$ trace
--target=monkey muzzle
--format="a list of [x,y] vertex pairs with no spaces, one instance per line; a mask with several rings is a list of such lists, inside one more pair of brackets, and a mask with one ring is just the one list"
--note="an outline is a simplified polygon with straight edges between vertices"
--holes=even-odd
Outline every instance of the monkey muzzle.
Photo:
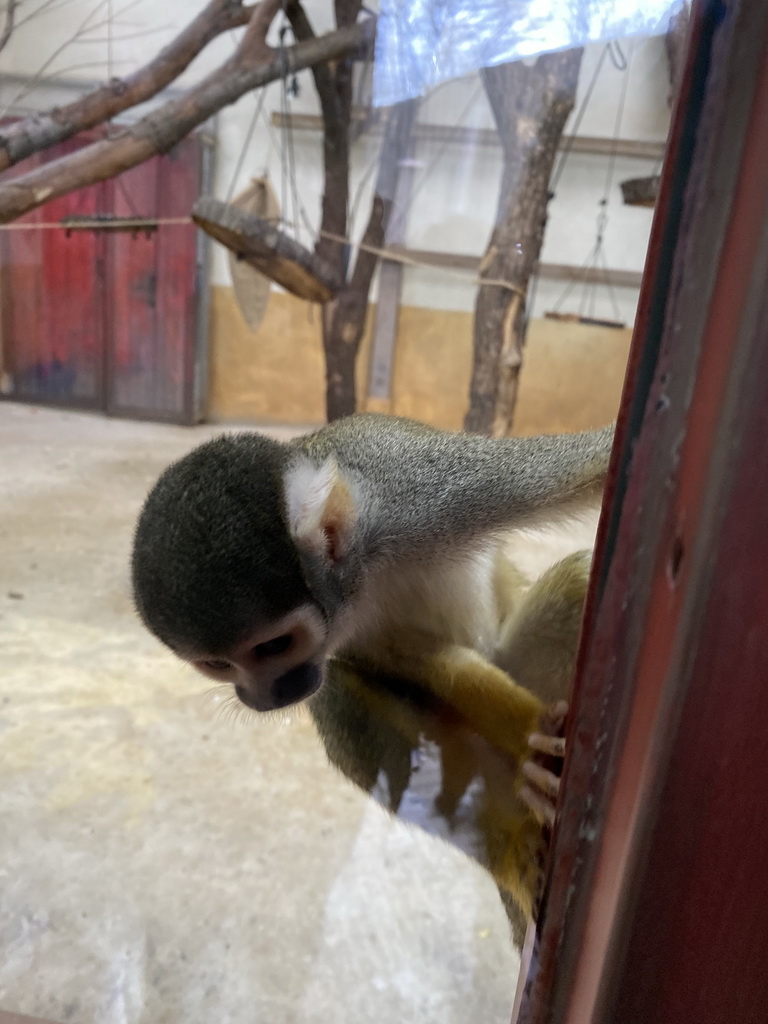
[[274,680],[271,684],[267,698],[254,696],[246,687],[239,684],[235,687],[236,694],[242,703],[254,710],[262,712],[281,709],[300,702],[309,697],[319,689],[323,679],[321,667],[313,662],[305,662],[294,667]]

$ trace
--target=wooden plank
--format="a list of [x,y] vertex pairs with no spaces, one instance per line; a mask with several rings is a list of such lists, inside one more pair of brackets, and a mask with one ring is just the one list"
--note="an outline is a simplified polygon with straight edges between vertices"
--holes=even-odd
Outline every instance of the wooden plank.
[[[393,145],[385,147],[382,153],[376,191],[385,199],[392,199],[393,203],[386,238],[386,245],[404,244],[407,227],[407,215],[413,187],[415,143],[412,132],[418,105],[417,101],[411,101],[394,110],[392,116],[399,118],[394,133]],[[393,366],[403,283],[403,266],[401,262],[384,259],[380,264],[378,297],[371,349],[368,395],[374,402],[386,403],[391,399]]]
[[[650,140],[624,139],[615,140],[611,137],[589,136],[563,136],[559,144],[561,150],[567,147],[571,153],[604,156],[616,156],[656,161],[664,157],[665,143]],[[417,124],[413,130],[415,141],[464,146],[484,146],[497,147],[499,143],[496,129],[480,129],[438,124]],[[311,114],[284,114],[280,111],[273,111],[272,122],[275,127],[302,131],[321,131],[323,126],[321,116]],[[371,126],[369,134],[382,134],[382,124],[377,121]],[[361,122],[366,118],[366,112],[358,110],[353,113],[353,120]]]
[[[84,408],[101,407],[102,361],[105,321],[104,292],[97,268],[104,251],[104,239],[92,234],[69,234],[63,230],[42,230],[42,301],[38,312],[42,329],[49,337],[48,349],[50,358],[46,397],[51,400]],[[102,184],[58,198],[41,209],[41,218],[46,221],[55,221],[70,215],[89,217],[97,213],[104,200],[105,190]],[[56,147],[45,159],[55,159],[80,149],[83,143],[74,138]]]
[[658,195],[660,180],[658,175],[647,177],[629,179],[621,182],[622,197],[625,204],[651,208],[655,206]]
[[[138,233],[134,235],[117,234],[107,237],[107,288],[110,332],[107,341],[108,412],[119,415],[162,410],[159,390],[163,387],[159,377],[159,328],[157,314],[157,234]],[[119,216],[156,217],[159,167],[159,158],[153,158],[110,181],[110,209]]]
[[642,272],[616,269],[605,269],[598,267],[580,267],[572,265],[555,263],[542,263],[539,268],[540,277],[552,280],[577,281],[585,283],[610,285],[614,287],[640,288],[643,277]]
[[[107,236],[112,333],[109,347],[110,387],[109,411],[118,415],[167,422],[193,422],[195,418],[195,347],[197,296],[197,232],[191,221],[186,224],[159,224],[156,231]],[[195,133],[171,151],[125,173],[118,182],[112,182],[112,208],[116,215],[152,220],[187,216],[200,191],[200,137]]]
[[[574,280],[586,283],[609,284],[615,287],[639,288],[642,280],[642,272],[633,271],[587,267],[556,263],[541,263],[538,272],[542,278],[569,281]],[[479,268],[480,256],[409,248],[401,245],[393,245],[388,247],[394,254],[417,263],[440,268],[465,270],[477,273]]]
[[[191,222],[187,224],[162,224],[158,230],[157,243],[157,321],[160,328],[158,373],[163,386],[157,396],[161,404],[163,413],[187,423],[194,422],[194,345],[197,301],[196,256],[196,229]],[[190,135],[159,160],[157,214],[159,218],[173,218],[188,215],[200,193],[201,175],[201,140]]]

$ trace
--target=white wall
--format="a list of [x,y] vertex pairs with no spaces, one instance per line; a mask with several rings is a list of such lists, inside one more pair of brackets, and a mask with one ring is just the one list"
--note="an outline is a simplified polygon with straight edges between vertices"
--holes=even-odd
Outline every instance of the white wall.
[[[28,0],[21,11],[45,10],[21,26],[0,56],[0,73],[33,76],[38,80],[22,87],[16,82],[0,82],[0,100],[6,112],[40,108],[67,97],[44,85],[47,78],[99,80],[108,74],[125,74],[140,66],[204,6],[204,0],[140,0],[136,3],[107,0],[62,0],[46,8],[44,0]],[[480,255],[485,246],[495,215],[500,167],[500,150],[488,146],[466,147],[421,141],[415,154],[418,162],[406,240],[411,247]],[[662,38],[626,40],[621,46],[632,61],[628,72],[620,72],[606,59],[578,132],[613,138],[625,74],[629,75],[619,133],[623,138],[664,141],[668,125],[668,75]],[[606,188],[607,157],[570,155],[550,208],[543,260],[581,266],[594,245],[599,202]],[[642,271],[652,212],[622,205],[619,184],[625,178],[652,173],[653,162],[622,158],[615,161],[605,237],[606,262],[611,268]],[[422,102],[420,121],[440,124],[492,128],[492,116],[477,76],[445,84]],[[291,220],[291,189],[284,190],[280,131],[268,125],[270,112],[281,109],[281,88],[278,83],[268,88],[263,111],[249,146],[234,191],[244,188],[250,176],[268,172]],[[404,302],[422,307],[472,309],[474,290],[470,277],[433,269],[407,271]],[[233,176],[259,96],[250,94],[219,115],[215,195],[225,198],[233,186]],[[319,220],[322,154],[320,132],[296,131],[293,138],[297,192],[314,229]],[[380,136],[362,139],[354,148],[352,196],[363,181],[355,228],[358,235],[365,223],[380,140]],[[214,40],[175,85],[183,88],[213,70],[235,48],[238,32]],[[590,304],[596,315],[615,315],[607,290],[577,287],[561,308],[569,312]],[[289,101],[292,111],[319,112],[310,72],[299,74],[300,96]],[[564,283],[542,280],[537,289],[535,313],[553,308],[564,292]],[[604,47],[600,44],[589,47],[584,57],[576,107],[577,112]],[[306,0],[305,5],[318,32],[331,28],[330,0]],[[620,315],[631,323],[637,301],[636,289],[616,289]],[[224,251],[214,246],[213,280],[223,285],[229,281]],[[298,231],[306,244],[311,234],[302,223]],[[269,41],[278,44],[275,28]]]

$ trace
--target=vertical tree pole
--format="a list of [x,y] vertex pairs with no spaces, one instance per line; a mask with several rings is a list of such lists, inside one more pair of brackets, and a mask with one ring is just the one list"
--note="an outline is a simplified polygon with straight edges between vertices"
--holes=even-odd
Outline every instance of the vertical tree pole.
[[[355,372],[357,357],[365,326],[370,288],[379,257],[374,250],[382,248],[393,203],[397,166],[394,156],[397,139],[409,133],[416,105],[409,101],[393,107],[385,131],[379,175],[369,218],[354,265],[350,267],[350,246],[344,241],[348,236],[350,137],[352,118],[353,56],[313,67],[313,75],[321,106],[324,130],[324,185],[320,234],[315,251],[343,283],[335,298],[322,307],[322,333],[326,367],[326,413],[329,421],[355,412],[357,403]],[[289,0],[285,8],[296,39],[302,41],[313,38],[314,33],[306,14],[298,0]],[[362,0],[335,0],[335,15],[339,30],[354,26],[362,7]]]
[[484,69],[481,74],[494,116],[503,154],[503,166],[496,222],[479,271],[481,282],[474,305],[473,366],[468,411],[464,426],[469,431],[502,436],[511,432],[525,337],[527,284],[538,262],[545,229],[551,172],[563,129],[574,104],[582,50],[575,50],[541,56],[531,67],[519,61]]
[[396,185],[403,146],[410,133],[416,110],[416,101],[405,101],[391,108],[384,132],[378,174],[369,218],[353,268],[348,272],[342,287],[334,299],[323,306],[323,341],[326,364],[326,407],[329,420],[354,413],[357,407],[355,367],[365,327],[370,290],[374,273],[379,262],[378,250],[384,245],[388,226],[394,206]]

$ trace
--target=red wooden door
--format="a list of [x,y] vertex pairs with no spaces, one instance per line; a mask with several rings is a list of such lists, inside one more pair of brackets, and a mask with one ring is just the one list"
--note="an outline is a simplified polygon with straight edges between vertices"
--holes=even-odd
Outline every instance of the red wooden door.
[[[80,191],[43,206],[16,224],[40,224],[40,230],[5,230],[0,232],[0,287],[2,291],[2,334],[0,394],[16,400],[100,410],[117,415],[189,423],[199,418],[199,396],[198,313],[205,282],[193,223],[168,224],[162,220],[186,218],[202,187],[203,146],[199,136],[191,136],[167,155],[150,160],[115,179]],[[151,232],[68,231],[55,225],[70,214],[87,217],[108,212],[120,216],[158,219],[161,223]],[[94,135],[85,135],[54,148],[43,158],[54,159],[87,144]],[[39,155],[13,169],[16,175],[41,162]]]
[[[152,233],[112,235],[108,244],[107,287],[111,322],[108,333],[108,391],[106,402],[109,413],[179,421],[190,420],[195,369],[194,346],[198,290],[196,227],[190,222],[182,224],[162,224]],[[156,217],[162,220],[186,218],[201,190],[201,146],[197,137],[185,140],[167,155],[150,160],[110,182],[112,210],[120,216]]]
[[[103,267],[106,238],[92,232],[73,232],[68,236],[64,229],[20,230],[14,228],[0,232],[0,281],[2,304],[3,393],[18,400],[69,405],[87,409],[100,408],[105,338],[105,296],[98,270]],[[97,186],[54,200],[17,221],[17,225],[54,223],[69,215],[92,216],[105,209],[105,186]],[[65,155],[84,144],[73,140],[58,146],[56,155]],[[18,174],[42,162],[38,155],[16,169]]]

